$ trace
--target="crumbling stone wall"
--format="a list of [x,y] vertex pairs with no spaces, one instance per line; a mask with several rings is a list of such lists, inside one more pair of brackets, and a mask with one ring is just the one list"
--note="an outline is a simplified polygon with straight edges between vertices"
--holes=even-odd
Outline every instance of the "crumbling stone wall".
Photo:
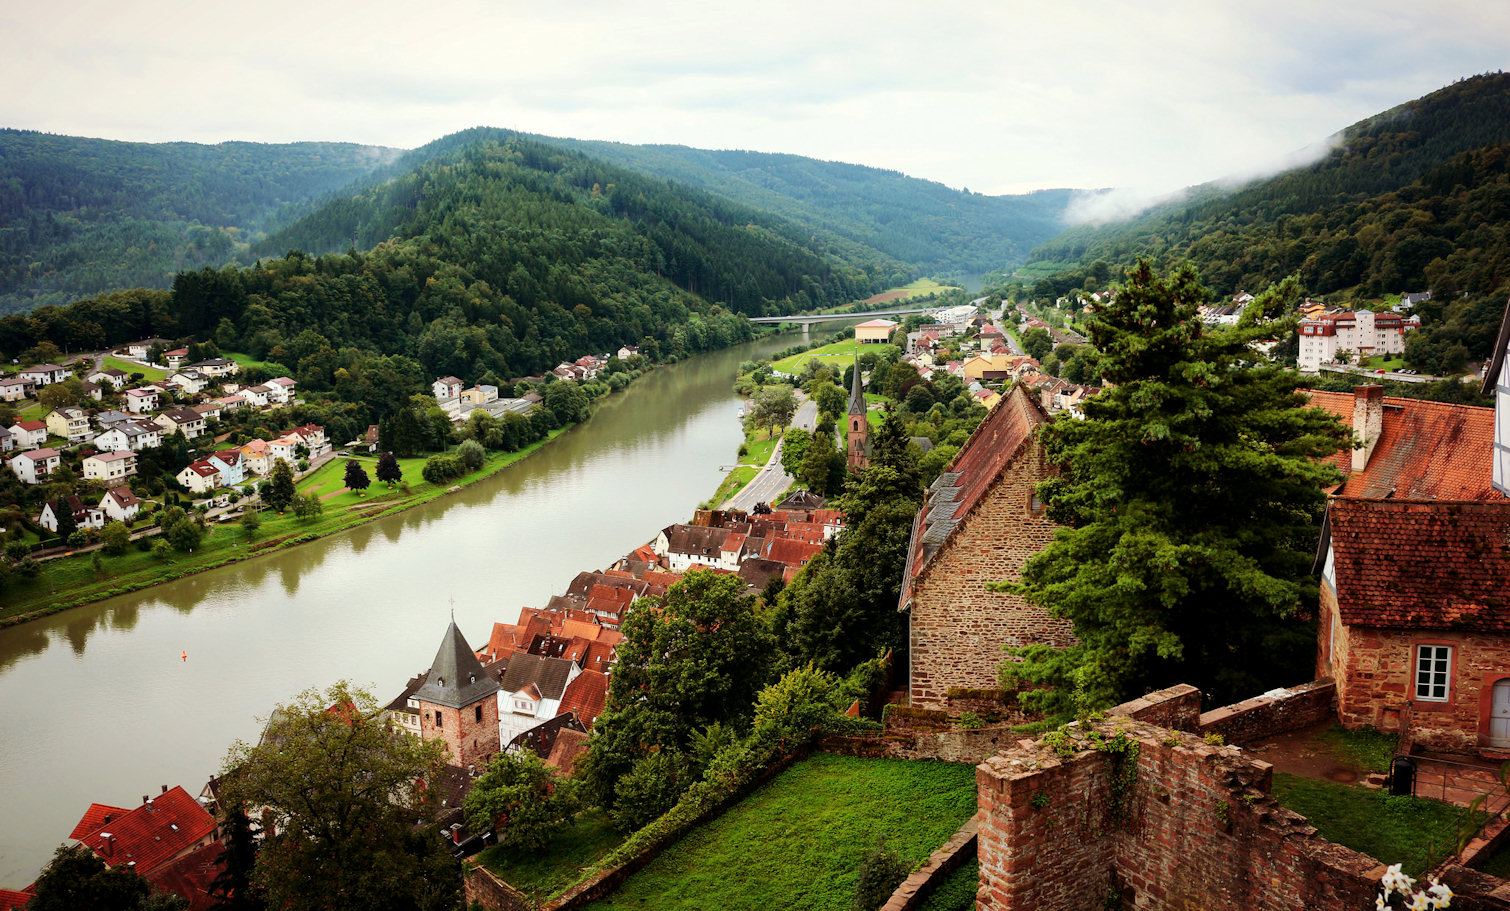
[[1331,680],[1318,680],[1271,694],[1266,694],[1200,714],[1199,729],[1202,734],[1219,733],[1227,743],[1247,746],[1288,731],[1301,729],[1336,717],[1336,688]]
[[1091,727],[1100,738],[1114,738],[1120,729],[1137,744],[1136,757],[1089,748],[1086,733],[1066,757],[1040,742],[1003,753],[978,767],[977,777],[982,818],[979,841],[982,880],[977,907],[992,910],[1072,911],[1108,906],[1154,911],[1240,907],[1248,911],[1351,911],[1371,907],[1384,869],[1376,860],[1321,839],[1303,818],[1280,807],[1269,794],[1272,768],[1231,746],[1210,746],[1195,736],[1120,718]]
[[1074,641],[1069,620],[1054,618],[1018,596],[987,591],[986,585],[1003,580],[1019,580],[1024,563],[1051,541],[1057,524],[1030,509],[1034,486],[1050,474],[1041,447],[1034,441],[1024,447],[934,556],[914,587],[909,629],[910,647],[910,694],[913,707],[945,709],[950,688],[995,689],[998,667],[1007,657],[1003,648],[1041,643],[1063,648]]

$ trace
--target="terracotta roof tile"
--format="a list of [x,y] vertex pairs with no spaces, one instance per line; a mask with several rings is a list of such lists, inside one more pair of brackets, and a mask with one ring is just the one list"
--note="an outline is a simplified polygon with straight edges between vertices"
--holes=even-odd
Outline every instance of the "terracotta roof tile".
[[568,684],[563,694],[559,712],[564,713],[568,711],[574,712],[581,723],[589,729],[604,707],[608,688],[608,678],[606,674],[593,670],[584,670]]
[[68,837],[73,840],[81,840],[86,836],[99,830],[112,821],[117,820],[131,812],[131,808],[122,808],[93,802]]
[[222,861],[223,845],[218,840],[159,867],[146,877],[153,886],[160,890],[181,896],[189,901],[189,911],[209,911],[221,903],[209,893],[211,884],[224,868]]
[[[179,785],[163,793],[103,827],[78,839],[112,866],[135,861],[137,873],[145,876],[200,840],[212,834],[215,828],[214,819]],[[112,837],[108,845],[103,835],[109,833]]]
[[34,897],[34,893],[27,891],[17,891],[5,889],[0,889],[0,911],[19,911]]
[[1339,605],[1343,623],[1375,627],[1510,632],[1510,499],[1493,502],[1415,502],[1337,498],[1329,504],[1328,521]]
[[[1385,396],[1381,435],[1363,472],[1351,472],[1352,449],[1345,449],[1329,459],[1350,477],[1334,492],[1340,496],[1372,499],[1433,500],[1496,500],[1503,496],[1492,488],[1492,449],[1494,430],[1494,409]],[[1334,413],[1347,428],[1352,426],[1355,397],[1353,393],[1310,391],[1311,405]]]

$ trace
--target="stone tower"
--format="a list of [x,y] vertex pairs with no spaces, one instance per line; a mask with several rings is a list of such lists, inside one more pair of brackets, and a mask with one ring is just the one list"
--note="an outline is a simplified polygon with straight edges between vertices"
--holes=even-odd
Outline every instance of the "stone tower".
[[453,617],[424,683],[414,694],[420,710],[421,736],[426,740],[442,739],[448,747],[453,764],[460,766],[475,765],[482,768],[501,749],[497,697],[500,687],[498,682],[485,674],[482,666],[460,632]]
[[853,371],[852,386],[848,410],[848,422],[846,448],[848,469],[854,473],[858,473],[868,466],[868,421],[866,415],[866,408],[861,379],[861,370],[856,356]]

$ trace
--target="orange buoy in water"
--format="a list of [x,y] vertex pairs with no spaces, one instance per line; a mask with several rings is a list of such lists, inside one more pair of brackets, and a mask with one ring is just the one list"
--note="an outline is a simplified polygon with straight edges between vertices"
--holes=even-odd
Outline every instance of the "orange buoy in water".
[[181,655],[181,659],[185,662],[187,661],[187,654],[186,650],[184,650]]

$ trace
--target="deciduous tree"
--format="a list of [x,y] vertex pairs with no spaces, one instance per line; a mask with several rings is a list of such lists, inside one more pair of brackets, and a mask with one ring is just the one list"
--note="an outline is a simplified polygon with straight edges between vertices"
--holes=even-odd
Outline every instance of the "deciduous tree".
[[261,495],[264,501],[277,512],[281,513],[289,507],[296,493],[292,468],[285,459],[274,459],[268,480],[263,486]]
[[362,464],[354,459],[348,459],[345,466],[344,481],[346,487],[359,493],[363,492],[370,485],[371,480]]
[[496,827],[499,844],[538,853],[562,824],[569,820],[579,806],[576,783],[569,779],[557,777],[531,750],[515,753],[500,753],[494,756],[483,775],[474,782],[465,799],[464,807],[472,832],[483,832]]

